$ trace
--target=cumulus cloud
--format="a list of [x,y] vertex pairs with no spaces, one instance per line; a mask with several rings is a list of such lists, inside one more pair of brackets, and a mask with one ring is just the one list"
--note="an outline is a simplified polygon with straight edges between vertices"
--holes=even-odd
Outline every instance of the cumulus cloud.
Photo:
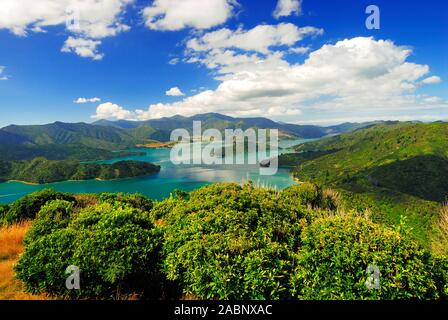
[[423,84],[437,84],[441,82],[441,78],[437,76],[432,76],[427,78],[422,81]]
[[205,61],[196,60],[213,70],[220,83],[215,90],[206,90],[173,103],[158,103],[150,105],[147,110],[135,110],[128,115],[133,119],[150,119],[179,114],[188,115],[209,112],[217,112],[237,116],[266,116],[291,121],[298,119],[303,110],[349,112],[377,112],[381,110],[411,110],[415,108],[427,108],[429,103],[415,93],[423,77],[429,73],[429,66],[406,61],[413,51],[409,48],[397,45],[388,40],[376,40],[370,37],[358,37],[325,45],[310,54],[303,63],[291,63],[284,59],[284,52],[273,52],[262,54],[224,50],[211,50],[206,53]]
[[146,26],[151,29],[156,30],[167,30],[171,31],[180,30],[185,28],[206,29],[225,23],[232,15],[235,8],[238,4],[236,0],[184,0],[180,1],[176,0],[155,0],[152,4],[143,10],[143,15],[146,21]]
[[324,31],[321,29],[313,27],[306,27],[300,28],[293,24],[289,23],[282,23],[277,25],[259,25],[250,30],[245,30],[241,28],[235,31],[225,28],[215,31],[207,33],[201,37],[190,39],[187,43],[187,48],[196,51],[206,51],[214,49],[235,48],[247,51],[254,51],[265,54],[269,53],[271,47],[280,46],[291,46],[308,36],[322,35]]
[[77,99],[74,102],[74,103],[79,104],[91,103],[100,102],[101,100],[101,99],[97,97],[91,98],[87,98],[81,97]]
[[[76,20],[80,23],[74,24],[68,24],[68,31],[75,34],[76,38],[89,39],[99,39],[116,35],[121,32],[129,30],[129,26],[123,23],[121,17],[127,5],[135,0],[19,0],[2,0],[0,3],[0,29],[7,29],[19,36],[25,36],[30,32],[44,32],[46,27],[59,25],[66,26],[67,21]],[[78,54],[82,57],[87,57],[99,60],[100,55],[83,46],[78,50],[67,50]]]
[[172,88],[167,91],[166,90],[166,95],[168,96],[177,97],[186,95],[178,88],[178,87],[174,87]]
[[277,6],[273,14],[276,19],[294,14],[296,15],[300,15],[302,11],[301,7],[302,5],[301,0],[278,0]]
[[110,102],[106,102],[106,103],[101,104],[97,107],[96,111],[96,115],[93,116],[93,118],[100,119],[116,119],[120,120],[127,119],[131,119],[135,118],[134,113],[116,104],[114,104]]
[[97,41],[88,39],[78,38],[69,37],[65,42],[63,48],[62,46],[61,52],[69,53],[70,52],[76,53],[79,57],[91,58],[94,60],[100,60],[104,58],[104,54],[98,52],[97,48],[101,43],[101,41]]

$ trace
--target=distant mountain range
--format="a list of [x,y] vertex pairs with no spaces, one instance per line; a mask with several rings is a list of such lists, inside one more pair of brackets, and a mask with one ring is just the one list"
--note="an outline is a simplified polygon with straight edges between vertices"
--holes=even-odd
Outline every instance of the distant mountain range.
[[277,122],[263,117],[249,118],[236,118],[216,113],[208,113],[187,117],[179,116],[143,121],[130,121],[122,120],[116,121],[100,120],[92,124],[128,130],[133,133],[135,137],[143,137],[163,141],[169,140],[172,131],[179,128],[191,129],[193,121],[201,121],[203,130],[214,128],[223,131],[226,129],[241,129],[245,130],[249,128],[272,129],[278,129],[283,137],[312,139],[310,138],[319,138],[327,135],[348,132],[354,129],[367,126],[373,123],[346,123],[335,126],[326,127],[311,125],[300,125]]
[[189,117],[178,116],[144,121],[130,121],[122,120],[116,121],[100,120],[91,124],[83,123],[67,123],[59,122],[43,125],[11,125],[0,129],[0,159],[7,160],[26,160],[41,156],[53,160],[63,160],[67,159],[80,160],[93,160],[114,157],[113,151],[131,148],[137,145],[155,141],[169,141],[171,132],[176,129],[183,128],[192,131],[193,121],[202,121],[202,130],[214,128],[224,132],[225,129],[241,129],[245,130],[249,128],[272,129],[278,129],[282,138],[302,138],[309,139],[348,132],[373,125],[379,122],[357,123],[345,123],[340,125],[325,127],[310,125],[300,125],[283,123],[260,117],[254,118],[235,118],[216,113],[208,113]]

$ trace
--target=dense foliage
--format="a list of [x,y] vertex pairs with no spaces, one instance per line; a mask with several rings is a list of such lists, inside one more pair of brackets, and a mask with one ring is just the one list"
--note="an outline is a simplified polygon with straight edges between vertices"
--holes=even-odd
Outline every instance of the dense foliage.
[[55,161],[42,158],[36,158],[29,161],[0,161],[0,181],[15,180],[41,184],[69,180],[86,180],[97,179],[106,180],[133,177],[151,174],[160,171],[160,166],[149,163],[136,161],[122,161],[111,164],[78,163],[78,161],[62,160]]
[[[181,291],[186,297],[209,299],[405,299],[414,298],[429,299],[448,298],[448,264],[446,258],[435,256],[410,237],[406,225],[402,223],[399,228],[391,229],[375,223],[363,214],[342,211],[343,199],[336,193],[308,183],[293,186],[281,192],[256,188],[250,183],[243,186],[235,184],[214,184],[189,193],[178,192],[170,198],[155,203],[139,195],[109,194],[76,196],[76,201],[56,200],[42,205],[25,242],[26,250],[16,268],[17,275],[25,284],[28,291],[35,293],[45,292],[58,297],[85,298],[122,298],[134,293],[143,298],[178,298]],[[79,266],[81,273],[81,290],[70,291],[65,288],[65,269],[71,265]],[[365,284],[369,276],[366,271],[369,265],[375,265],[381,273],[379,290],[367,288]]]
[[[445,287],[447,283],[439,283],[438,278],[440,271],[436,269],[435,264],[439,265],[432,257],[415,242],[406,237],[405,231],[399,232],[381,227],[361,217],[338,217],[318,219],[304,228],[301,238],[303,243],[296,257],[297,266],[292,277],[294,292],[298,297],[305,299],[357,299],[361,298],[402,299],[418,299],[446,297]],[[377,267],[380,271],[380,290],[369,290],[365,284],[366,269],[371,265]]]
[[1,213],[3,209],[3,212],[0,216],[1,218],[0,223],[4,223],[9,224],[26,220],[34,219],[41,208],[43,206],[48,202],[54,200],[64,200],[68,202],[74,202],[76,201],[74,196],[69,194],[64,193],[56,192],[50,189],[45,189],[40,191],[27,195],[11,204],[10,206],[4,206],[0,211]]
[[[161,295],[162,280],[158,268],[158,253],[161,242],[159,230],[155,228],[147,213],[133,207],[102,203],[73,212],[70,205],[64,213],[63,203],[55,201],[45,205],[39,213],[26,242],[26,251],[15,268],[19,279],[23,280],[29,292],[37,294],[43,292],[61,297],[104,298],[120,298],[136,293],[147,295],[153,298]],[[71,265],[77,266],[82,272],[82,289],[70,291],[65,286],[66,268]],[[55,221],[50,225],[45,223]]]

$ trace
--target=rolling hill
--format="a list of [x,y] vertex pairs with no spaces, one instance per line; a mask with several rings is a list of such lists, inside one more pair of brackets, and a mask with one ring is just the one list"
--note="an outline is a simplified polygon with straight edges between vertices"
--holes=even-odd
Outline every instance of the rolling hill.
[[260,117],[252,118],[236,118],[216,113],[208,113],[189,117],[177,116],[138,122],[134,121],[113,121],[101,120],[94,123],[96,125],[118,128],[123,129],[128,129],[131,134],[137,137],[141,137],[142,132],[146,133],[145,137],[155,140],[169,141],[171,131],[180,128],[184,128],[191,131],[193,121],[202,121],[202,130],[213,128],[224,132],[225,129],[241,129],[245,130],[249,128],[272,129],[278,129],[283,137],[312,139],[310,138],[319,138],[331,134],[337,134],[350,131],[353,129],[365,126],[370,124],[347,123],[343,125],[330,127],[324,127],[309,125],[300,125],[283,123]]
[[117,155],[111,151],[133,148],[137,145],[143,145],[155,141],[169,141],[171,133],[174,129],[184,128],[192,132],[193,121],[202,121],[202,130],[215,128],[223,132],[227,129],[241,129],[245,130],[249,128],[278,129],[283,138],[318,138],[330,134],[336,134],[367,125],[369,124],[347,124],[331,127],[308,126],[280,123],[264,118],[235,118],[215,113],[210,113],[189,117],[178,116],[144,121],[131,121],[121,120],[117,121],[99,120],[92,124],[82,123],[67,123],[59,122],[43,125],[11,125],[0,129],[0,160],[28,160],[38,157],[44,157],[51,160],[79,160],[86,161],[112,158]]
[[298,154],[288,156],[291,166],[294,156],[297,161],[294,171],[295,177],[301,180],[312,180],[327,184],[341,186],[354,190],[361,190],[377,187],[385,188],[419,197],[433,201],[445,201],[448,194],[448,123],[441,122],[428,124],[418,123],[405,123],[389,122],[322,140],[301,145],[296,148]]
[[292,173],[298,181],[311,181],[337,189],[343,196],[349,209],[369,211],[375,221],[394,226],[400,225],[404,216],[412,230],[412,234],[423,244],[428,244],[433,237],[442,205],[448,198],[448,123],[444,122],[426,123],[412,123],[386,122],[348,133],[297,146],[295,154],[281,155],[280,165],[292,167]]

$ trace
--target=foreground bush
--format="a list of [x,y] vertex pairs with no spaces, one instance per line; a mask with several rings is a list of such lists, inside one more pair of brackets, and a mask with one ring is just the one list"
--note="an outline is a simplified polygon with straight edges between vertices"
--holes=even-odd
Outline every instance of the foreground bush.
[[[258,189],[249,184],[242,187],[236,184],[219,184],[205,187],[191,193],[188,201],[179,198],[176,205],[173,199],[167,200],[164,206],[157,206],[154,213],[158,216],[165,216],[164,221],[166,225],[164,229],[165,238],[164,249],[165,257],[164,268],[169,279],[180,281],[185,293],[206,299],[282,299],[290,297],[290,283],[289,279],[293,266],[293,254],[299,248],[301,226],[311,211],[310,206],[320,207],[318,201],[322,192],[315,187],[310,195],[306,187],[289,188],[284,194],[272,190]],[[166,207],[170,208],[169,212],[165,213]],[[301,198],[291,197],[298,194]]]
[[152,200],[149,199],[143,195],[139,194],[134,194],[112,193],[102,193],[98,195],[98,200],[101,202],[106,202],[112,204],[116,204],[116,203],[124,205],[129,205],[133,207],[147,212],[151,211],[153,204]]
[[36,215],[40,210],[43,205],[52,200],[64,200],[72,202],[76,202],[75,197],[69,194],[57,192],[51,189],[45,189],[40,191],[32,193],[16,201],[10,206],[8,211],[4,215],[3,219],[4,223],[9,224],[18,222],[26,220],[34,219]]
[[[304,229],[301,236],[302,244],[296,258],[297,266],[292,277],[294,295],[301,299],[431,299],[440,298],[445,295],[443,287],[439,283],[444,261],[435,261],[428,252],[420,248],[418,244],[401,233],[397,231],[384,228],[362,217],[348,216],[342,217],[330,217],[318,219]],[[369,290],[365,283],[368,276],[366,272],[369,265],[376,266],[380,273],[379,282],[380,286],[379,290],[373,289]]]
[[[160,244],[160,236],[147,214],[138,209],[124,206],[114,206],[107,203],[85,208],[64,228],[65,218],[61,215],[53,232],[35,237],[27,244],[25,252],[16,267],[17,277],[25,283],[27,290],[35,294],[45,292],[53,296],[77,298],[101,298],[106,299],[123,297],[133,293],[161,295],[161,288],[162,282],[160,278],[158,253]],[[81,273],[81,290],[70,291],[65,288],[66,268],[71,265],[77,266]],[[60,209],[61,202],[52,202],[39,213],[37,224],[33,227],[45,231],[51,231],[52,227],[43,229],[39,226],[51,216],[50,211],[52,207],[57,213]]]
[[39,212],[37,213],[36,218],[30,230],[27,234],[24,240],[25,244],[32,243],[30,242],[37,241],[41,237],[52,233],[58,230],[66,228],[68,226],[74,207],[74,203],[69,201],[61,200],[55,200],[48,202],[43,206],[42,206]]
[[[189,297],[205,299],[433,299],[448,297],[448,264],[445,258],[435,257],[412,240],[405,228],[388,229],[354,213],[341,213],[339,195],[311,184],[296,185],[281,192],[256,188],[252,184],[240,185],[228,183],[206,186],[187,195],[177,193],[168,199],[155,203],[140,195],[102,194],[97,197],[84,195],[84,200],[79,202],[56,200],[48,202],[40,208],[32,228],[26,239],[26,250],[16,268],[17,275],[25,284],[28,291],[35,293],[45,292],[58,297],[106,299],[121,298],[137,292],[143,298],[179,298],[179,291]],[[81,272],[81,290],[69,291],[65,289],[65,269],[70,265],[78,266]],[[368,276],[366,270],[369,265],[376,266],[380,272],[380,289],[369,290],[365,284]]]

